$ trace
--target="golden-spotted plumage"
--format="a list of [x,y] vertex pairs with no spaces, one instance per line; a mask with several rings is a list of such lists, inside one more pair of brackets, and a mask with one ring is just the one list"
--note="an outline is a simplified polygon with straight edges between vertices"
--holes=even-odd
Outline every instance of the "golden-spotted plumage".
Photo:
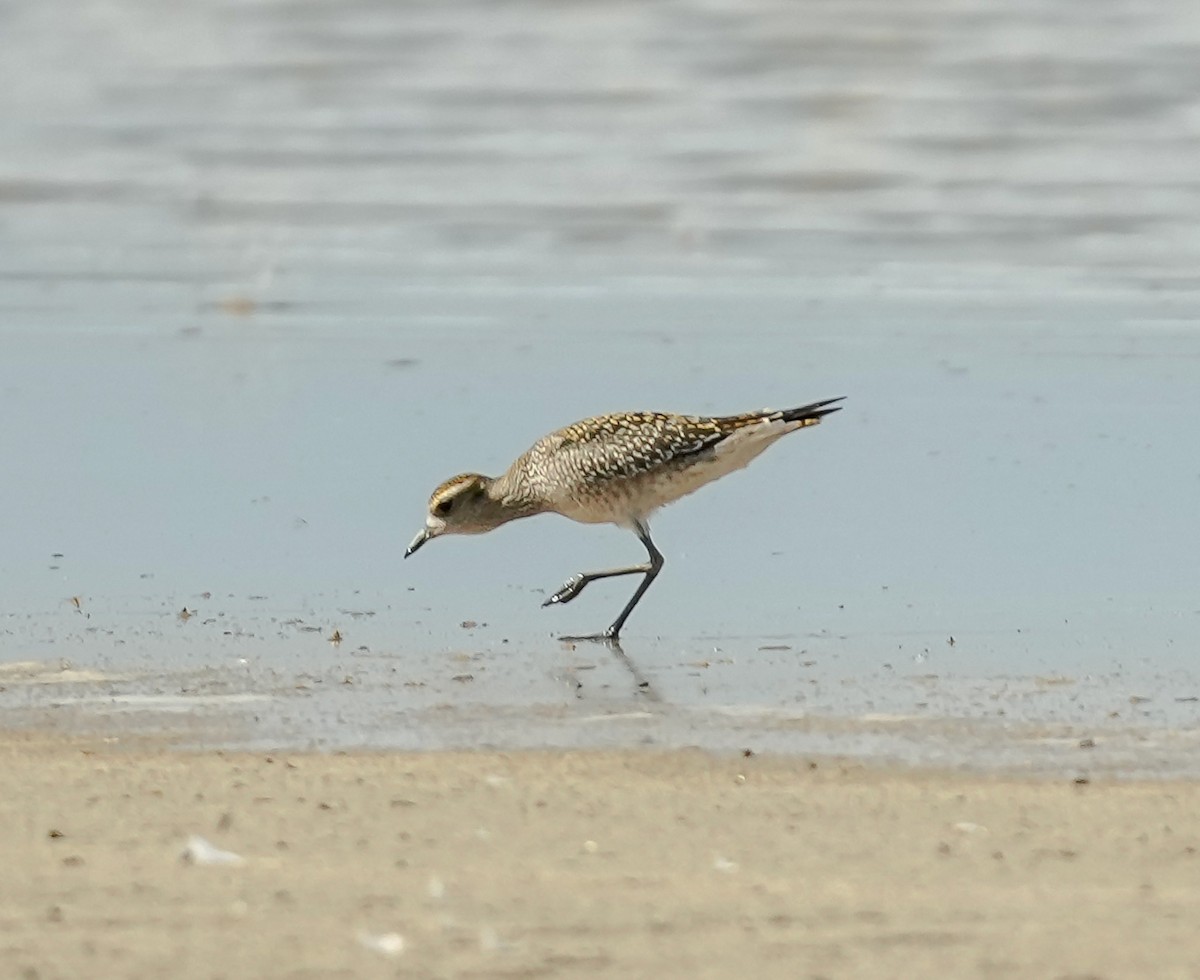
[[450,533],[483,533],[511,520],[550,511],[584,523],[614,523],[634,530],[646,547],[651,560],[647,564],[575,576],[545,603],[567,603],[594,579],[636,573],[646,575],[633,598],[605,633],[588,639],[616,639],[628,615],[661,567],[662,557],[649,538],[648,518],[655,510],[748,463],[782,435],[817,423],[825,416],[840,409],[836,398],[785,411],[766,410],[726,417],[702,417],[652,412],[618,413],[586,419],[545,435],[524,453],[498,478],[465,473],[443,482],[431,495],[426,526],[408,547],[406,558],[431,538]]

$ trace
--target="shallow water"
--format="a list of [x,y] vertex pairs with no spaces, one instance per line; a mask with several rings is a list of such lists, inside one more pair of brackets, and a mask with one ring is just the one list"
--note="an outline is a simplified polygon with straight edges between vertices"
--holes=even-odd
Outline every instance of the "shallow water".
[[[933,764],[1192,775],[1197,714],[1200,342],[1195,323],[1200,276],[1200,22],[1192,4],[882,5],[691,4],[608,5],[193,4],[179,11],[129,1],[99,6],[10,5],[0,43],[0,452],[11,467],[0,488],[6,560],[0,568],[0,655],[11,665],[0,700],[10,723],[177,733],[188,744],[432,746],[649,743],[878,756]],[[585,415],[626,408],[727,412],[847,395],[846,411],[774,448],[751,468],[660,514],[654,530],[668,567],[629,623],[624,660],[594,647],[563,648],[552,634],[602,628],[626,598],[629,582],[599,583],[563,610],[538,606],[571,572],[627,562],[640,548],[628,534],[540,517],[479,538],[436,541],[407,564],[399,559],[435,483],[461,469],[497,472],[542,432]]]

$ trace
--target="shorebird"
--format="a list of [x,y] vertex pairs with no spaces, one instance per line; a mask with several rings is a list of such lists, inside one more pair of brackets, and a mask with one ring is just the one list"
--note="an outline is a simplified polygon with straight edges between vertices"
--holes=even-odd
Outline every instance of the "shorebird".
[[552,512],[582,523],[611,523],[633,531],[647,550],[647,562],[626,567],[575,574],[542,605],[564,605],[577,597],[591,581],[634,574],[644,576],[633,595],[610,626],[599,634],[562,637],[569,641],[617,641],[626,620],[662,569],[665,560],[650,537],[649,518],[656,510],[749,463],[785,433],[818,424],[824,416],[840,410],[837,397],[789,410],[765,410],[726,417],[703,417],[651,412],[617,413],[586,419],[547,434],[515,460],[504,474],[495,478],[475,473],[458,474],[439,485],[430,497],[425,525],[405,550],[406,559],[434,537],[450,534],[480,534],[516,519]]

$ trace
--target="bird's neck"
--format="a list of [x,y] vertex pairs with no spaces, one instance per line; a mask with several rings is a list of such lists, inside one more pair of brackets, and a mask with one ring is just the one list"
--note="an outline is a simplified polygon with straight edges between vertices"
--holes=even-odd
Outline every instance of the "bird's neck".
[[547,510],[545,503],[534,493],[526,480],[510,471],[501,476],[490,480],[486,488],[487,497],[496,505],[496,516],[500,518],[501,523],[542,513]]

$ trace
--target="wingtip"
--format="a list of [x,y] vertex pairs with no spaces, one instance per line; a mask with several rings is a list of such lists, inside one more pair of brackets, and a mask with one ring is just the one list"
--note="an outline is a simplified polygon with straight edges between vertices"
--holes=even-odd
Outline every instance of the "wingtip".
[[841,396],[834,398],[820,401],[781,413],[782,420],[790,422],[797,421],[815,421],[840,410],[843,406],[836,404],[845,400],[847,396]]

